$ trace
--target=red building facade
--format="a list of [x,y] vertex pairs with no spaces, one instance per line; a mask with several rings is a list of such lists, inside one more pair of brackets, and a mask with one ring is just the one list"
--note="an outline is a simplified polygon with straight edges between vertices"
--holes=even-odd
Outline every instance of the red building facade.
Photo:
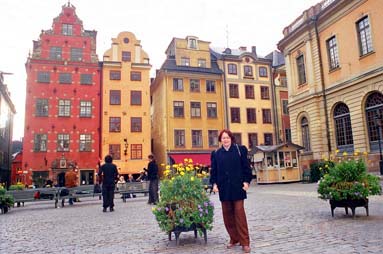
[[46,180],[50,179],[59,185],[63,185],[65,180],[64,176],[66,171],[72,166],[76,167],[80,181],[79,184],[93,184],[96,168],[100,155],[99,145],[101,132],[100,127],[100,70],[96,48],[96,31],[83,30],[82,21],[77,17],[74,6],[69,3],[63,6],[60,15],[53,19],[52,28],[41,32],[39,39],[33,42],[33,53],[28,57],[26,65],[27,76],[25,122],[22,170],[27,171],[26,184],[44,185]]

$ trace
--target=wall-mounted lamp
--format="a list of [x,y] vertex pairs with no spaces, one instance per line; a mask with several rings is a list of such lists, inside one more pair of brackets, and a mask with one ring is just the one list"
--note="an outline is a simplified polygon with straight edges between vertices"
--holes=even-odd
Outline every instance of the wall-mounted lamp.
[[125,147],[124,151],[124,155],[127,156],[128,143],[127,138],[124,138],[124,147]]

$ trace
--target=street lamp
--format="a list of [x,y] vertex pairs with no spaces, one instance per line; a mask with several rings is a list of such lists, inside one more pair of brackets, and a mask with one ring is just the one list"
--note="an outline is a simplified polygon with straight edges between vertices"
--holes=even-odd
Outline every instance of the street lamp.
[[380,174],[383,175],[383,158],[382,151],[381,136],[381,132],[383,116],[380,114],[376,114],[375,119],[374,118],[376,126],[377,124],[378,130],[378,142],[379,146],[380,158],[379,164]]

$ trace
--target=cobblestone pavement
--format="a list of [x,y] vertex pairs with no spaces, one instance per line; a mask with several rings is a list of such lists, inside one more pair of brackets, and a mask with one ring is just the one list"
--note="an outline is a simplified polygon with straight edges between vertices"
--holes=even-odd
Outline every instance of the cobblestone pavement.
[[[0,253],[138,253],[242,253],[240,246],[230,250],[225,249],[228,237],[223,225],[220,202],[217,195],[211,195],[211,199],[216,205],[214,226],[213,230],[208,232],[208,241],[206,245],[201,237],[195,238],[192,232],[181,233],[180,245],[176,247],[175,240],[169,241],[167,235],[161,231],[151,212],[153,206],[147,205],[147,198],[141,195],[124,203],[115,196],[116,212],[102,213],[101,202],[96,198],[84,198],[80,203],[55,210],[53,202],[26,203],[25,207],[13,208],[8,214],[0,215]],[[323,253],[327,254],[336,253],[383,253],[383,196],[370,197],[370,216],[366,217],[365,208],[356,208],[356,219],[345,215],[344,209],[339,208],[335,209],[335,217],[332,219],[329,203],[318,198],[316,192],[317,184],[294,183],[277,185],[252,185],[245,203],[250,233],[252,253]]]

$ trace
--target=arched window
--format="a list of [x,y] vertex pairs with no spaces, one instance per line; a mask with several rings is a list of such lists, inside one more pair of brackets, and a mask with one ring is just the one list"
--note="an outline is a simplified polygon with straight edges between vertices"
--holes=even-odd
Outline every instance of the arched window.
[[[370,150],[373,151],[378,151],[379,149],[379,138],[383,137],[382,132],[379,135],[378,128],[378,124],[380,120],[376,119],[378,117],[382,117],[383,115],[383,96],[380,92],[375,92],[370,95],[367,98],[365,107],[366,113],[367,128],[369,137]],[[383,127],[379,129],[382,131]]]
[[301,119],[301,123],[302,141],[302,146],[304,147],[304,151],[311,151],[310,139],[309,128],[308,121],[306,117],[304,117]]
[[342,151],[352,152],[354,148],[353,147],[353,135],[352,131],[350,114],[349,109],[346,104],[342,103],[340,103],[335,107],[334,112],[335,131],[337,148]]

